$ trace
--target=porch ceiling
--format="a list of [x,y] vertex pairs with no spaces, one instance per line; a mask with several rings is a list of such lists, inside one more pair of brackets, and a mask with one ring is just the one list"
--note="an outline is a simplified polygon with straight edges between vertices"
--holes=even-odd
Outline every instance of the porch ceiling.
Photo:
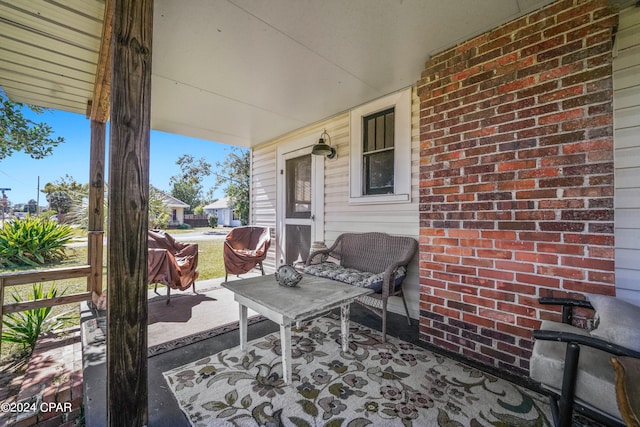
[[[551,2],[546,0],[297,0],[155,0],[152,93],[152,128],[233,145],[252,146],[412,84],[418,80],[429,55]],[[33,0],[22,2],[0,0],[0,84],[13,100],[84,114],[92,97],[98,61],[105,1],[93,0]]]

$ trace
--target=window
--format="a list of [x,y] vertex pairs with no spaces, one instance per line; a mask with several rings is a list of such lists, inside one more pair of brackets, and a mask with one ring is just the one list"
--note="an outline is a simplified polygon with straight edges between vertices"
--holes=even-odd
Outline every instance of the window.
[[363,195],[384,194],[393,194],[394,188],[394,121],[395,109],[392,108],[363,118],[363,160],[364,186]]
[[410,201],[411,181],[411,88],[389,95],[351,111],[350,199],[350,203],[397,203]]

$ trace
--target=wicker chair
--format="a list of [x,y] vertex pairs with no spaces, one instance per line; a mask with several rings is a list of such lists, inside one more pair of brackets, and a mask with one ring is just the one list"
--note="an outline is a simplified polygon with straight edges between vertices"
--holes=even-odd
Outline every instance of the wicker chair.
[[[376,293],[357,299],[359,303],[382,318],[382,337],[386,341],[387,321],[387,304],[390,296],[401,296],[406,313],[408,324],[411,324],[409,314],[402,287],[403,280],[406,276],[406,268],[416,252],[418,247],[417,241],[411,237],[393,236],[385,233],[375,232],[367,233],[344,233],[339,236],[331,247],[311,252],[305,263],[305,273],[325,277],[353,285],[367,287],[373,289]],[[320,263],[315,262],[319,257]]]

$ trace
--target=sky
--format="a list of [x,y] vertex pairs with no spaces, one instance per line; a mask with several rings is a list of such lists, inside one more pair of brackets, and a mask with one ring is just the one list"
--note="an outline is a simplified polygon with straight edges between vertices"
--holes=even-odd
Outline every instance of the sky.
[[[53,148],[53,154],[43,159],[36,160],[21,152],[15,152],[10,157],[0,160],[0,188],[12,188],[5,193],[12,204],[26,203],[31,199],[37,200],[39,176],[41,191],[48,182],[54,182],[68,174],[82,184],[89,182],[90,128],[90,121],[83,115],[52,110],[48,110],[41,114],[35,114],[26,107],[22,109],[24,116],[38,123],[44,122],[52,127],[54,137],[63,137],[65,142]],[[180,169],[176,162],[182,154],[191,154],[196,160],[203,158],[212,165],[214,172],[217,160],[222,162],[228,153],[231,146],[223,144],[156,131],[151,131],[150,168],[150,184],[170,194],[171,188],[169,182],[171,176],[179,174]],[[203,197],[215,183],[215,178],[212,174],[203,181]],[[221,188],[215,191],[214,197],[219,198],[224,196]],[[45,195],[40,193],[40,206],[46,205]],[[108,150],[104,162],[108,169]],[[107,123],[107,146],[109,125]]]

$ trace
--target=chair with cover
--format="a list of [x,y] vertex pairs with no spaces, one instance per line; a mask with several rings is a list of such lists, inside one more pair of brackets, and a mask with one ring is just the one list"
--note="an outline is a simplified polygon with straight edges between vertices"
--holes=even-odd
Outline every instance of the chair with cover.
[[[540,329],[533,332],[535,340],[530,365],[530,376],[540,383],[549,394],[555,426],[571,426],[574,410],[606,425],[625,427],[626,409],[619,406],[623,394],[616,392],[616,371],[614,367],[618,359],[627,362],[640,360],[640,307],[611,296],[588,294],[586,300],[555,298],[540,298],[540,304],[562,305],[562,323],[543,319]],[[589,330],[572,325],[573,310],[579,307],[595,310],[593,329]],[[628,384],[640,383],[640,378],[625,378]],[[631,369],[626,375],[635,375]]]
[[182,243],[177,241],[169,234],[160,230],[148,230],[148,284],[155,284],[155,290],[157,293],[157,284],[164,284],[167,288],[167,305],[170,301],[170,289],[176,289],[183,290],[187,289],[191,286],[195,293],[195,282],[199,275],[197,268],[198,262],[198,245],[191,243]]
[[240,275],[249,272],[258,265],[263,275],[265,274],[262,262],[266,257],[271,241],[270,231],[268,227],[247,226],[233,228],[225,238],[223,253],[225,272],[225,282],[227,282],[228,274]]

